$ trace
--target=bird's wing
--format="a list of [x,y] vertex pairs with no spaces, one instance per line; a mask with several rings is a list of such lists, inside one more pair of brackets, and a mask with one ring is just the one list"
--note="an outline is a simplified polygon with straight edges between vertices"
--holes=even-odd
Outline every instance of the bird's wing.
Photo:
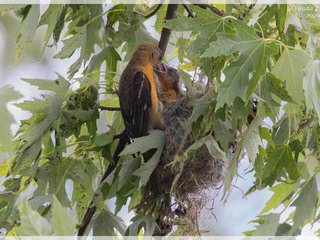
[[131,106],[130,109],[122,109],[122,114],[125,122],[126,130],[130,138],[134,138],[144,136],[147,134],[149,126],[150,116],[150,111],[152,103],[151,100],[151,87],[148,78],[144,72],[140,71],[137,71],[132,78],[131,94],[130,101],[133,101],[129,105]]

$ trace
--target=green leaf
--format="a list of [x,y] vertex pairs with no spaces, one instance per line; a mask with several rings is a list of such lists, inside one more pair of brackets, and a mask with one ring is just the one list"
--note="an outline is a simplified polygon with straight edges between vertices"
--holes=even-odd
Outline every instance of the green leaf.
[[1,192],[0,195],[0,224],[1,226],[2,222],[6,221],[11,214],[15,207],[15,204],[18,196],[12,193],[5,192]]
[[80,219],[84,216],[84,215],[88,207],[88,204],[91,200],[94,194],[92,188],[88,188],[87,185],[80,184],[73,180],[74,183],[73,188],[71,203],[73,204],[76,203],[76,212],[79,220]]
[[18,10],[27,6],[27,4],[3,4],[3,2],[1,2],[0,7],[0,13],[1,15],[4,14],[9,11],[14,10]]
[[54,58],[58,58],[62,59],[70,57],[72,54],[73,56],[74,51],[80,47],[85,44],[86,36],[86,28],[85,26],[83,27],[78,27],[74,28],[75,34],[68,38],[63,40],[64,45],[59,53],[54,56]]
[[103,27],[103,21],[102,17],[95,18],[100,15],[101,15],[103,10],[102,5],[98,4],[93,4],[91,5],[86,5],[89,7],[91,16],[93,20],[89,20],[87,24],[85,25],[86,27],[85,45],[82,46],[81,50],[81,54],[84,60],[89,60],[90,56],[94,53],[94,49],[95,45],[97,45],[101,47],[102,43],[100,35],[101,28]]
[[260,138],[259,128],[263,122],[262,121],[259,117],[256,117],[253,121],[249,126],[246,132],[241,141],[241,147],[246,149],[248,156],[252,164],[254,165],[255,159],[259,150],[258,147],[263,145],[262,144],[261,137]]
[[299,104],[303,99],[303,71],[307,64],[309,60],[308,55],[304,51],[296,49],[292,50],[285,48],[283,52],[274,67],[272,73],[281,80],[286,82],[286,88],[289,94],[295,102]]
[[61,108],[65,95],[66,95],[70,85],[63,77],[59,75],[57,80],[52,81],[48,80],[38,79],[23,79],[32,85],[37,86],[41,90],[51,91],[55,95],[45,95],[43,100],[35,100],[33,106],[29,100],[25,103],[16,104],[16,106],[21,107],[22,110],[30,111],[33,115],[28,121],[27,119],[28,124],[23,128],[21,128],[22,134],[19,136],[21,140],[27,142],[23,148],[25,149],[29,147],[46,133],[57,118]]
[[65,78],[58,74],[58,79],[54,80],[38,79],[29,79],[23,78],[22,80],[34,86],[38,87],[39,90],[43,90],[50,91],[54,93],[58,96],[64,96],[67,92],[69,88],[70,84]]
[[208,111],[210,104],[214,100],[215,96],[213,91],[209,91],[209,92],[202,96],[198,99],[197,98],[193,104],[193,106],[192,113],[188,120],[186,124],[184,138],[186,138],[192,131],[192,127],[194,123],[195,122],[202,116],[204,116]]
[[[81,52],[80,56],[81,62],[84,60],[88,60],[94,51],[94,47],[96,44],[100,46],[101,44],[101,40],[99,34],[103,22],[101,16],[93,21],[88,21],[85,25],[81,26],[77,26],[72,29],[73,33],[72,36],[64,40],[63,41],[64,45],[60,52],[53,57],[63,59],[69,57],[73,54],[75,50],[81,47]],[[99,16],[102,11],[102,6],[98,5],[88,5],[85,7],[89,8],[91,15],[95,17]]]
[[15,159],[15,163],[11,173],[13,175],[21,174],[21,172],[25,170],[31,166],[33,162],[34,162],[38,160],[41,149],[41,139],[40,139],[35,142],[28,148],[23,151],[21,152],[23,153],[17,153],[17,158]]
[[95,110],[93,109],[89,109],[91,110],[65,110],[64,112],[68,114],[70,114],[70,116],[72,116],[84,122],[89,120],[92,119],[93,115],[95,114]]
[[4,176],[8,173],[9,170],[11,165],[10,165],[9,161],[8,163],[5,159],[1,161],[0,164],[0,178]]
[[267,72],[266,76],[261,83],[260,88],[264,90],[260,92],[260,97],[262,98],[260,111],[267,115],[275,122],[277,117],[279,113],[279,109],[281,105],[281,101],[292,102],[292,99],[285,87],[285,84],[278,78],[272,74]]
[[126,183],[130,178],[134,172],[134,171],[138,169],[140,165],[140,159],[138,158],[134,158],[134,159],[127,161],[123,163],[120,170],[118,174],[119,179],[118,186],[118,190],[120,190]]
[[276,214],[272,213],[271,214],[260,216],[258,220],[252,221],[260,224],[256,227],[256,228],[257,229],[252,232],[252,236],[275,236],[279,225],[280,214]]
[[46,47],[50,38],[53,33],[57,23],[59,21],[60,17],[61,14],[64,8],[64,5],[60,4],[51,4],[47,9],[42,15],[38,26],[47,25],[47,30],[44,39],[44,43],[45,47]]
[[318,189],[317,184],[316,177],[312,177],[309,181],[305,183],[298,197],[297,198],[291,205],[296,207],[295,213],[293,219],[294,224],[293,225],[288,235],[292,234],[294,233],[308,222],[312,219],[312,214],[315,210],[316,205],[318,200]]
[[284,35],[284,31],[285,25],[287,14],[287,4],[279,4],[278,9],[279,10],[275,12],[276,21],[276,25],[280,36],[282,37]]
[[58,19],[54,29],[53,32],[53,37],[54,43],[57,43],[59,41],[60,37],[61,34],[64,28],[65,22],[65,18],[67,13],[68,7],[68,5],[64,5],[61,13]]
[[140,181],[139,185],[140,187],[146,184],[153,171],[156,167],[158,165],[164,144],[165,136],[163,131],[157,130],[152,130],[148,136],[143,137],[139,138],[135,138],[132,143],[125,148],[119,155],[120,156],[137,153],[140,152],[140,153],[144,153],[151,149],[156,149],[156,151],[151,158],[138,169],[133,174],[140,177]]
[[113,142],[114,138],[114,135],[111,130],[110,132],[105,133],[96,135],[93,142],[93,145],[101,147],[102,146],[104,146]]
[[190,7],[197,17],[193,18],[181,15],[175,19],[167,21],[164,25],[169,28],[178,31],[191,31],[195,37],[194,41],[190,41],[190,46],[186,50],[189,54],[191,58],[195,55],[200,55],[208,48],[209,44],[215,40],[216,34],[218,32],[228,32],[232,30],[231,25],[227,19],[220,16],[212,13],[211,9],[203,9],[197,6],[190,5]]
[[133,143],[129,144],[118,156],[122,156],[130,154],[134,154],[140,152],[140,153],[144,153],[153,148],[158,148],[162,146],[163,145],[164,137],[164,132],[160,130],[151,130],[147,136],[137,138],[133,139]]
[[5,86],[0,88],[0,113],[1,117],[0,132],[0,144],[10,156],[12,155],[13,151],[12,139],[11,126],[14,122],[14,119],[11,113],[8,111],[7,106],[8,102],[12,100],[16,100],[22,97],[22,96],[11,87],[7,86]]
[[261,139],[263,139],[267,140],[268,144],[272,147],[274,148],[275,146],[271,136],[269,132],[269,129],[264,127],[259,126],[261,127],[259,127],[259,132]]
[[100,52],[92,57],[88,66],[86,70],[86,72],[90,73],[97,69],[99,70],[103,62],[106,61],[107,65],[107,67],[111,72],[112,73],[111,76],[115,76],[114,75],[117,70],[117,61],[119,61],[122,59],[121,58],[114,48],[109,46],[107,47],[106,47]]
[[141,229],[144,228],[144,236],[152,236],[154,230],[156,226],[156,224],[152,216],[148,215],[138,215],[131,219],[132,224],[130,225],[126,231],[126,236],[138,236],[139,234]]
[[19,208],[21,217],[21,225],[17,227],[17,231],[18,235],[23,236],[52,236],[53,232],[52,228],[49,222],[44,218],[40,216],[40,214],[33,210],[31,208],[26,199],[23,203]]
[[273,135],[273,140],[276,145],[279,145],[288,144],[289,141],[291,136],[294,134],[298,126],[296,120],[296,116],[287,114],[288,115],[287,117],[285,116],[275,125],[278,127],[274,128]]
[[56,197],[53,198],[52,214],[51,223],[52,223],[53,231],[55,236],[69,236],[74,235],[75,231],[76,231],[76,227],[74,219],[70,217],[67,213],[67,209],[62,206]]
[[115,234],[115,228],[122,235],[124,235],[125,231],[124,224],[118,217],[114,215],[109,211],[105,209],[97,216],[97,217],[94,222],[93,227],[93,236],[114,236]]
[[212,157],[220,159],[226,161],[226,153],[220,148],[218,143],[217,142],[213,137],[212,135],[208,135],[207,137],[206,146],[209,152]]
[[51,125],[56,119],[59,112],[61,108],[62,103],[62,99],[58,97],[54,96],[48,96],[45,100],[47,104],[45,111],[36,115],[31,119],[32,121],[24,133],[20,136],[22,140],[26,142],[27,146],[27,147],[34,143],[36,141],[49,129]]
[[284,145],[279,145],[274,148],[274,149],[270,147],[267,149],[267,159],[263,172],[263,177],[268,185],[272,186],[272,185],[283,169],[286,169],[291,179],[295,179],[299,178],[300,175],[297,168],[297,164],[292,154],[293,154],[291,149],[290,146]]
[[261,124],[262,121],[257,116],[250,125],[244,134],[241,140],[232,156],[232,158],[229,165],[227,174],[224,180],[224,194],[223,198],[225,197],[231,186],[232,180],[236,176],[238,169],[237,170],[239,158],[242,150],[242,149],[246,149],[246,150],[248,154],[249,158],[253,165],[255,164],[256,158],[259,151],[259,147],[261,147],[262,143],[261,138],[259,132],[259,128]]
[[272,19],[278,9],[278,6],[274,4],[275,5],[268,6],[263,10],[259,16],[259,18],[258,22],[261,26],[265,33],[266,32],[267,32],[269,25],[269,23],[273,23]]
[[40,15],[40,5],[34,4],[35,5],[31,5],[31,7],[27,15],[20,25],[20,28],[17,39],[16,52],[16,63],[20,60],[23,53],[25,49],[31,46],[33,39],[35,35]]
[[283,182],[279,184],[270,188],[270,189],[273,193],[273,196],[269,199],[264,208],[261,212],[260,214],[262,214],[268,212],[272,209],[274,209],[278,207],[283,201],[284,200],[299,186],[299,182],[294,182],[296,183],[289,184],[285,182]]
[[320,122],[320,61],[313,61],[308,64],[307,71],[306,75],[303,80],[303,87],[305,95],[306,100],[306,104],[309,111],[311,110],[315,110],[317,114],[319,119],[319,124]]
[[[257,36],[255,30],[241,21],[234,20],[233,24],[236,30],[235,34],[217,33],[217,40],[211,44],[201,57],[217,57],[222,55],[229,56],[236,52],[240,52],[240,56],[238,60],[231,63],[224,71],[226,79],[222,83],[218,90],[217,104],[216,109],[220,109],[224,104],[231,105],[237,96],[238,96],[247,102],[258,83],[261,76],[265,74],[269,58],[278,52],[278,46],[273,42],[269,42]],[[253,76],[250,78],[250,73]]]
[[137,47],[138,46],[143,43],[150,43],[157,44],[157,40],[153,37],[151,35],[147,30],[143,23],[145,19],[140,16],[135,18],[133,22],[127,23],[123,21],[119,27],[119,31],[116,34],[113,40],[113,45],[116,49],[117,45],[120,45],[125,42],[126,43],[126,47],[124,48],[126,52],[125,61],[128,61],[131,57],[133,52]]
[[[83,10],[85,15],[89,16],[90,14],[92,17],[92,21],[88,20],[88,22],[82,26],[76,25],[72,27],[72,36],[68,38],[63,40],[64,45],[60,52],[53,57],[62,59],[71,57],[77,49],[80,49],[80,55],[78,59],[73,63],[69,69],[68,73],[70,79],[79,70],[83,63],[85,64],[90,58],[93,53],[94,55],[94,49],[96,45],[102,47],[102,42],[99,33],[103,25],[102,17],[94,18],[101,15],[102,11],[102,5],[85,5],[80,9]],[[76,22],[72,23],[75,24]]]

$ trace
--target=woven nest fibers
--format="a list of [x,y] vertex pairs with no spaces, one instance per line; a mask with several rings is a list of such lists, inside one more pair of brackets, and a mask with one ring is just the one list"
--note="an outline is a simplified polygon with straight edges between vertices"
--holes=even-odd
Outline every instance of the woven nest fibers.
[[[188,103],[188,98],[184,97],[174,101],[164,102],[164,117],[166,128],[165,134],[166,139],[160,162],[155,171],[158,172],[163,191],[162,196],[162,201],[159,208],[160,209],[157,221],[158,226],[153,235],[166,235],[172,230],[172,226],[179,223],[179,227],[183,222],[185,231],[179,234],[200,234],[198,227],[198,220],[201,211],[210,198],[208,193],[219,187],[225,175],[225,168],[223,160],[212,157],[205,145],[202,146],[185,160],[182,172],[180,166],[170,165],[176,156],[183,154],[185,150],[195,142],[190,135],[184,144],[181,143],[185,132],[185,126],[192,112],[192,105]],[[150,183],[144,190],[144,196],[142,200],[143,209],[147,209],[154,204],[152,196],[159,197],[152,188]],[[181,172],[181,174],[172,191],[172,196],[168,196],[175,177]],[[172,197],[172,202],[169,201]]]
[[[174,188],[174,196],[177,201],[181,201],[191,195],[197,194],[205,190],[216,186],[223,180],[224,174],[224,165],[222,160],[212,157],[204,144],[193,154],[187,159],[180,177]],[[188,99],[185,97],[173,102],[166,104],[164,115],[166,127],[166,143],[163,152],[160,167],[162,163],[165,165],[164,173],[170,172],[171,176],[163,181],[164,184],[172,184],[170,178],[174,178],[178,174],[180,170],[176,168],[172,168],[169,172],[170,167],[166,167],[165,166],[173,161],[174,157],[183,153],[194,141],[190,135],[186,142],[182,147],[181,141],[184,136],[186,122],[192,114],[192,106],[188,106]]]

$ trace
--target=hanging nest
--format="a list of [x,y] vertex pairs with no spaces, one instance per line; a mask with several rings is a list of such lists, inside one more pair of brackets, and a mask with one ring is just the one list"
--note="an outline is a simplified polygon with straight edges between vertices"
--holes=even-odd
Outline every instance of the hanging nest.
[[[164,120],[166,128],[165,133],[165,144],[159,164],[150,179],[158,178],[158,182],[162,185],[155,191],[154,186],[150,182],[144,189],[142,199],[138,209],[147,212],[155,207],[156,203],[159,214],[156,221],[158,225],[154,231],[154,235],[168,235],[172,230],[174,225],[184,226],[182,231],[178,235],[198,235],[201,233],[198,227],[198,221],[201,211],[209,199],[207,191],[219,188],[225,176],[225,166],[223,160],[211,156],[206,146],[202,146],[194,153],[186,159],[182,170],[176,165],[171,164],[175,157],[183,154],[194,142],[191,135],[188,137],[182,146],[182,141],[185,134],[185,126],[192,113],[192,104],[190,104],[187,97],[183,97],[175,101],[164,101]],[[178,174],[181,174],[178,180],[173,187],[174,180]],[[169,194],[172,187],[172,194]],[[161,189],[159,194],[159,188]]]

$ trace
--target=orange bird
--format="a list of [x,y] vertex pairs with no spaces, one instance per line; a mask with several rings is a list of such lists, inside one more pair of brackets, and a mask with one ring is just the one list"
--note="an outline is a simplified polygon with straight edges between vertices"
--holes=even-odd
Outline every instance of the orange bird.
[[[163,129],[163,122],[161,114],[162,110],[162,105],[158,100],[158,99],[153,70],[159,65],[162,59],[162,55],[159,48],[151,44],[142,44],[137,49],[121,75],[119,86],[119,94],[120,108],[124,122],[125,129],[119,137],[119,142],[113,156],[114,163],[109,165],[101,180],[100,184],[106,179],[115,168],[119,159],[119,154],[124,148],[126,144],[130,142],[131,139],[147,135],[148,131],[152,129]],[[96,210],[96,207],[92,200],[82,220],[82,225],[78,231],[78,236],[82,236],[85,232]],[[146,158],[151,154],[144,154]]]
[[123,118],[124,119],[125,129],[130,138],[135,138],[145,136],[150,129],[163,129],[163,125],[161,113],[162,107],[158,99],[154,76],[154,68],[158,66],[162,59],[161,51],[155,46],[150,44],[141,44],[134,53],[130,61],[124,70],[120,78],[119,93],[120,107]]

